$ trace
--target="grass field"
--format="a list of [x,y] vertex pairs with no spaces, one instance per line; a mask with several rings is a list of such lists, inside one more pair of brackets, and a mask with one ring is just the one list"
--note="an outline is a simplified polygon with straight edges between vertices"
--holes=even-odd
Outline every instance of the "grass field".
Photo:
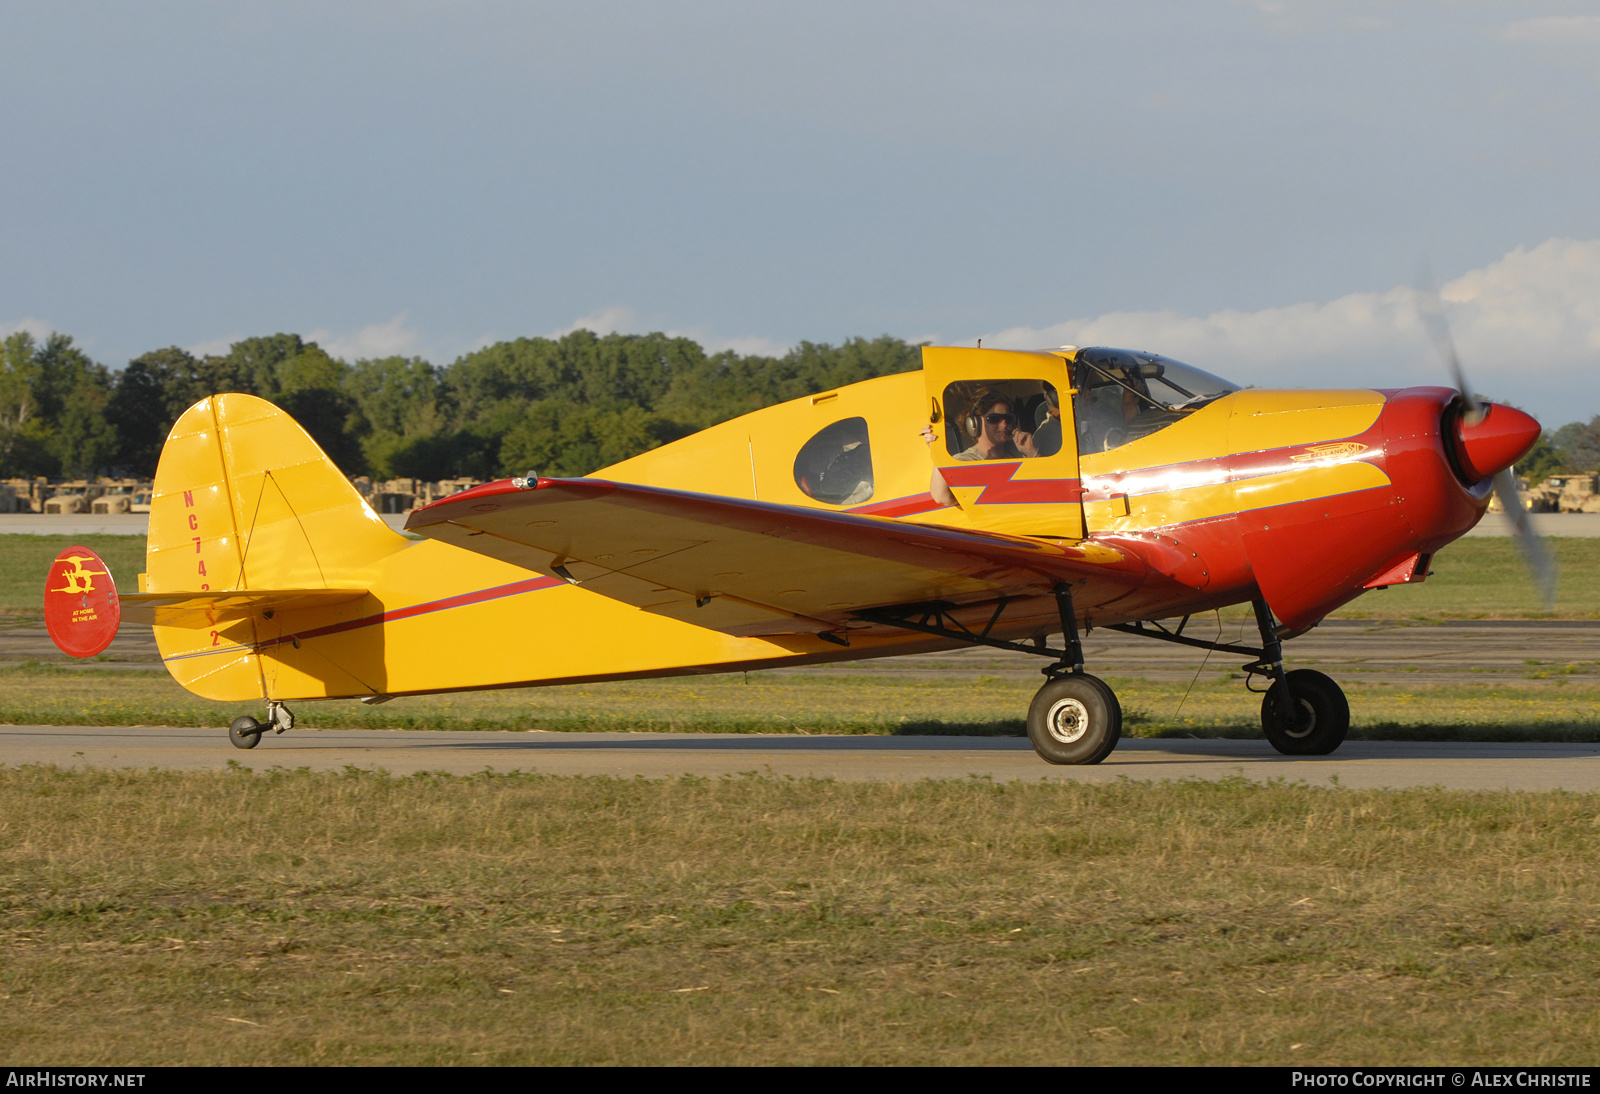
[[[916,680],[893,676],[752,673],[669,680],[609,683],[401,699],[374,709],[352,701],[296,704],[299,728],[495,729],[672,732],[1023,735],[1025,712],[1038,678],[955,675]],[[1600,666],[1530,668],[1521,678],[1416,687],[1364,682],[1358,675],[1341,678],[1352,708],[1352,739],[1600,741]],[[0,724],[224,726],[240,714],[260,715],[260,702],[218,703],[192,697],[161,671],[113,671],[27,665],[0,671]],[[1189,685],[1107,676],[1124,706],[1124,733],[1130,736],[1260,737],[1259,701],[1234,674],[1212,674]]]
[[1577,619],[1600,619],[1600,538],[1566,538],[1545,540],[1560,565],[1560,580],[1554,611],[1545,611],[1527,570],[1511,538],[1475,537],[1455,541],[1433,558],[1431,576],[1421,584],[1370,592],[1333,614],[1332,618],[1383,619],[1570,618]]
[[[1560,591],[1554,612],[1545,611],[1511,540],[1504,538],[1476,537],[1457,541],[1435,556],[1432,576],[1421,584],[1368,593],[1335,614],[1332,618],[1417,619],[1468,618],[1600,618],[1600,539],[1569,538],[1547,540],[1562,567]],[[0,535],[0,617],[37,618],[41,613],[43,581],[50,560],[66,547],[77,543],[92,548],[107,561],[121,589],[136,590],[136,575],[143,570],[143,537],[134,536],[56,536]]]
[[853,783],[755,778],[656,781],[516,776],[386,778],[375,774],[89,772],[0,767],[0,1054],[16,1065],[724,1063],[1591,1064],[1599,1052],[1600,802],[1594,795],[1423,791],[1365,792],[1227,783],[1129,784]]

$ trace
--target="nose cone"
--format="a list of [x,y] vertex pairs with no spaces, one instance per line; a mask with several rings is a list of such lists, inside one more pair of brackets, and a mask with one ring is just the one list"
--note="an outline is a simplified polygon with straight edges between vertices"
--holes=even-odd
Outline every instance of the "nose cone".
[[1487,479],[1513,464],[1532,448],[1541,433],[1541,425],[1528,414],[1509,406],[1489,403],[1484,405],[1484,414],[1478,421],[1469,423],[1466,414],[1456,418],[1455,427],[1456,451],[1466,477],[1472,482]]

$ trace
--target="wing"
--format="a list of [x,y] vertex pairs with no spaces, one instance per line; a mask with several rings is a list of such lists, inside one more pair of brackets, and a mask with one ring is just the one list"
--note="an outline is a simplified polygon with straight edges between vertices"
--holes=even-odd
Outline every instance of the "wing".
[[415,511],[406,524],[410,531],[567,581],[645,610],[737,636],[840,631],[858,610],[936,600],[956,604],[1047,592],[1059,583],[1094,584],[1099,599],[1122,595],[1140,583],[1147,569],[1138,559],[1099,544],[990,534],[599,480],[540,480],[489,483]]

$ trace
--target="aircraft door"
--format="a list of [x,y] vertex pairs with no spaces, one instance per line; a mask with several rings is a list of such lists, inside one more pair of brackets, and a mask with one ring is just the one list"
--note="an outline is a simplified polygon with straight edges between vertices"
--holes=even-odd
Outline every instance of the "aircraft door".
[[1085,535],[1068,363],[1056,354],[925,346],[922,352],[928,420],[935,437],[928,450],[963,514],[975,527],[998,532],[1080,539]]

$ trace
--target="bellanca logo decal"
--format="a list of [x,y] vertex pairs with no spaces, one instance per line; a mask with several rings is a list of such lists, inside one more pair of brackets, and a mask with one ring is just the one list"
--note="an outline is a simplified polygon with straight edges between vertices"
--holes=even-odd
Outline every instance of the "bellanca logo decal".
[[1369,446],[1358,442],[1348,441],[1308,446],[1305,452],[1292,456],[1292,462],[1330,462],[1355,456],[1367,450]]

